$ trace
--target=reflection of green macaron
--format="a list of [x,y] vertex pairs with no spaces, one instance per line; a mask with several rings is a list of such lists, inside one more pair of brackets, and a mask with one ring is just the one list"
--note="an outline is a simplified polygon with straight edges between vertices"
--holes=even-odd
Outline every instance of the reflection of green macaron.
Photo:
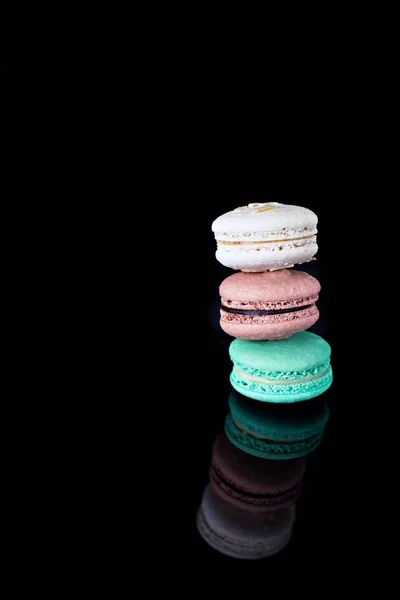
[[329,417],[329,409],[327,403],[320,398],[296,404],[285,405],[254,402],[232,390],[229,400],[230,413],[226,417],[225,430],[229,439],[236,447],[245,452],[261,458],[272,459],[292,459],[307,455],[316,449],[322,440],[324,429]]
[[240,393],[250,398],[261,401],[279,403],[291,403],[310,399],[320,395],[328,389],[332,382],[332,371],[330,363],[330,346],[323,338],[309,331],[302,331],[287,339],[277,340],[253,341],[236,339],[230,344],[229,351],[230,357],[234,365],[230,378],[232,386]]

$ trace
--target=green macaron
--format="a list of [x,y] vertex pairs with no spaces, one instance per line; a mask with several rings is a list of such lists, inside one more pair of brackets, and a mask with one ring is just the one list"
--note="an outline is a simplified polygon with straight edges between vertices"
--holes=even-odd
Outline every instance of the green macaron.
[[234,366],[230,378],[232,386],[240,393],[250,398],[261,401],[280,403],[291,403],[311,399],[325,392],[330,386],[332,382],[332,371],[330,363],[331,348],[329,344],[321,337],[309,331],[304,331],[294,335],[288,339],[278,340],[253,341],[236,339],[230,344],[229,353]]
[[231,443],[244,452],[262,458],[276,460],[297,458],[308,455],[318,447],[323,439],[324,429],[329,417],[329,409],[327,403],[321,398],[317,398],[308,402],[293,404],[276,404],[256,402],[232,390],[229,399],[229,405],[230,411],[225,420],[225,431]]

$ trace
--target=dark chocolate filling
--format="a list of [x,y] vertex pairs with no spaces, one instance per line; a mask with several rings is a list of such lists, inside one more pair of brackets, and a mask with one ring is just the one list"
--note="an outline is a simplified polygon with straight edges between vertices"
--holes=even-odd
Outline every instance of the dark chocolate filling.
[[306,305],[302,306],[283,309],[269,310],[245,310],[228,307],[221,304],[221,309],[229,313],[239,314],[253,316],[259,316],[280,314],[301,311],[299,310],[304,310],[313,306],[313,304]]

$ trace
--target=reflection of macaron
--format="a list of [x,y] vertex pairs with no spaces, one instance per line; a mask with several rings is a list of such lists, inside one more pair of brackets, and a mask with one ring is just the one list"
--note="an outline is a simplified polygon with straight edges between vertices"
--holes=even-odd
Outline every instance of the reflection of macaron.
[[225,555],[241,559],[261,559],[275,554],[284,548],[290,540],[295,516],[295,505],[291,505],[264,515],[255,514],[244,511],[226,502],[208,485],[203,494],[201,504],[197,513],[196,522],[198,531],[204,540],[214,549]]
[[246,398],[233,390],[230,395],[229,400],[230,413],[226,417],[225,430],[229,439],[236,447],[245,452],[261,458],[272,459],[292,459],[307,455],[316,449],[322,441],[325,426],[329,416],[329,409],[327,403],[321,398],[295,404],[280,404],[262,403]]
[[221,298],[220,326],[225,332],[236,338],[253,340],[282,339],[309,328],[318,320],[319,312],[316,303],[320,289],[320,284],[315,278],[305,272],[283,269],[274,272],[252,273],[236,273],[226,278],[222,283],[219,290]]
[[317,335],[308,331],[304,331],[293,335],[289,338],[276,341],[252,341],[237,339],[231,342],[229,349],[230,357],[234,365],[230,378],[233,387],[240,393],[248,397],[262,401],[283,403],[300,401],[310,399],[323,393],[329,388],[332,382],[332,370],[330,364],[330,346],[324,339]]
[[216,438],[213,445],[210,473],[211,484],[215,490],[222,498],[240,508],[256,512],[262,512],[281,507],[294,501],[299,495],[301,491],[301,483],[305,468],[305,460],[300,458],[289,461],[267,461],[243,452],[232,445],[224,433],[220,433]]
[[217,243],[216,259],[225,266],[238,270],[258,272],[283,268],[310,261],[317,254],[318,247],[316,242],[317,226],[317,216],[310,210],[302,207],[272,202],[267,203],[255,203],[240,207],[222,215],[213,222],[212,227]]

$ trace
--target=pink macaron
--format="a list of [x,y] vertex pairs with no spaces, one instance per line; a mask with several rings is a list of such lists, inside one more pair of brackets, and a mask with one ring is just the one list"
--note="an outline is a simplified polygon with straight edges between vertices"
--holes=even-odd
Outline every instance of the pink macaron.
[[222,283],[219,290],[221,298],[220,323],[222,329],[228,334],[235,338],[251,340],[275,340],[287,338],[296,333],[310,328],[319,318],[319,312],[316,303],[321,287],[317,279],[305,272],[293,270],[283,269],[270,272],[250,273],[240,272],[227,277]]

